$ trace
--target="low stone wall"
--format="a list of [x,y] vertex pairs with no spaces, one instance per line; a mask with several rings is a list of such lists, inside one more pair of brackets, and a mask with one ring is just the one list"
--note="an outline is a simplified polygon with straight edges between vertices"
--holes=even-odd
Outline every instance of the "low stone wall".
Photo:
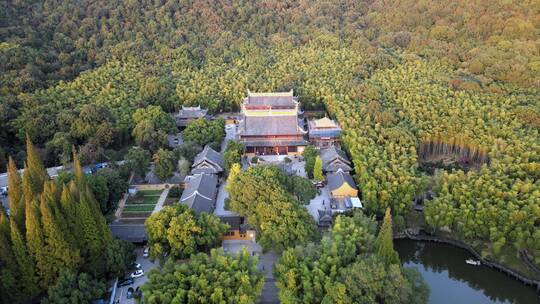
[[441,243],[449,244],[466,250],[470,252],[476,259],[480,260],[482,264],[488,267],[495,269],[504,273],[518,280],[527,285],[533,286],[539,294],[540,292],[540,281],[535,280],[531,279],[515,270],[509,268],[494,261],[487,258],[482,257],[473,247],[465,243],[458,240],[448,238],[429,235],[415,234],[411,234],[406,231],[406,232],[395,235],[394,239],[408,239],[418,241]]

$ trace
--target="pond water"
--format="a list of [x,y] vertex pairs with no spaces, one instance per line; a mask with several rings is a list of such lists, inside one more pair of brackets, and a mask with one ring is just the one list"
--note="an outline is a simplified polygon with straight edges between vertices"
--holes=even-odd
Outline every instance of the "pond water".
[[476,304],[493,303],[508,303],[519,304],[540,303],[540,298],[532,287],[527,286],[512,278],[500,272],[484,266],[473,266],[465,264],[465,260],[473,257],[466,250],[446,244],[422,242],[407,240],[395,240],[394,245],[405,267],[415,267],[419,270],[430,289],[429,304],[445,304],[472,303]]

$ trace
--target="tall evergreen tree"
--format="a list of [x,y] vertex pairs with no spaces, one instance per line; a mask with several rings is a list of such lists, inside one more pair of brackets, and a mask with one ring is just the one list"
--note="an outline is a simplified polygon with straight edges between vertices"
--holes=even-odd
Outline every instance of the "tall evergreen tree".
[[10,240],[11,236],[10,225],[9,219],[5,213],[2,206],[0,204],[0,267],[10,267],[14,265],[14,259]]
[[75,178],[75,183],[76,181],[77,186],[81,186],[85,181],[85,175],[81,165],[79,157],[75,150],[75,148],[73,148],[73,170]]
[[313,176],[314,180],[319,182],[324,180],[322,169],[322,161],[320,157],[320,156],[316,155],[318,156],[315,159],[314,167],[313,168]]
[[[35,270],[34,261],[29,252],[22,234],[14,220],[10,220],[10,229],[13,252],[18,268],[19,282],[24,295],[30,298],[38,294],[39,293],[38,280]],[[20,300],[24,300],[24,298]]]
[[18,284],[16,284],[15,277],[18,272],[16,262],[13,253],[10,238],[11,238],[10,225],[9,220],[3,209],[2,205],[0,205],[0,294],[3,294],[0,298],[0,303],[14,303],[19,296],[18,293]]
[[36,150],[29,137],[27,135],[26,144],[27,154],[25,170],[22,178],[23,184],[23,190],[25,199],[27,203],[33,200],[35,196],[41,193],[43,189],[44,182],[48,179],[48,175],[38,154]]
[[57,208],[55,197],[56,187],[54,182],[47,182],[42,193],[40,206],[42,227],[43,225],[44,240],[46,245],[46,249],[50,258],[48,262],[51,274],[56,279],[60,274],[61,270],[67,269],[72,271],[76,269],[80,261],[79,251],[71,246],[66,239],[66,233],[61,228],[60,219],[55,216]]
[[67,226],[68,236],[70,243],[77,248],[83,248],[84,241],[81,237],[81,224],[78,212],[78,208],[73,196],[73,194],[69,187],[65,185],[63,185],[60,199],[60,203],[66,226]]
[[387,265],[394,264],[399,264],[399,257],[397,253],[393,247],[393,240],[392,223],[391,208],[386,208],[385,215],[379,233],[377,237],[377,254]]
[[8,166],[8,179],[9,199],[10,217],[13,218],[21,231],[24,231],[25,212],[25,207],[23,198],[22,181],[21,176],[19,172],[13,159],[10,156]]
[[43,290],[53,283],[54,278],[51,273],[48,253],[45,244],[43,232],[40,219],[40,216],[36,201],[31,201],[26,206],[26,243],[30,254],[35,263],[36,272],[39,278],[39,285]]

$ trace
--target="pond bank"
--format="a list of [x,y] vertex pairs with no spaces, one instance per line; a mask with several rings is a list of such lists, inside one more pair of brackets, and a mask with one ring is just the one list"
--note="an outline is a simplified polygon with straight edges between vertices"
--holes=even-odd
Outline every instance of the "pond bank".
[[[394,236],[394,240],[406,239],[413,240],[413,241],[430,242],[447,244],[461,248],[468,251],[470,253],[478,260],[480,260],[483,265],[501,272],[521,282],[526,285],[531,286],[535,289],[537,294],[540,294],[540,281],[531,279],[515,270],[511,269],[492,260],[483,257],[471,246],[461,241],[444,237],[421,234],[412,234],[406,231]],[[537,269],[531,268],[535,271]]]
[[486,304],[535,304],[540,303],[540,297],[533,287],[527,285],[491,267],[477,266],[466,264],[465,260],[473,257],[472,253],[465,249],[449,244],[440,242],[418,241],[405,238],[394,241],[394,248],[398,252],[404,268],[416,268],[430,289],[428,304],[448,304],[463,303]]

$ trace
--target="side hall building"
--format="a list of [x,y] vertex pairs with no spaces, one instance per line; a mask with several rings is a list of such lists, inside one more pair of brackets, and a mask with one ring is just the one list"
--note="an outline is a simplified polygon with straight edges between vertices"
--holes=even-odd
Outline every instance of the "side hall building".
[[272,93],[253,93],[248,90],[248,94],[241,107],[241,117],[239,123],[239,139],[245,146],[247,155],[292,155],[301,154],[308,143],[305,138],[307,132],[300,126],[299,119],[300,109],[298,99],[293,95],[293,91]]

